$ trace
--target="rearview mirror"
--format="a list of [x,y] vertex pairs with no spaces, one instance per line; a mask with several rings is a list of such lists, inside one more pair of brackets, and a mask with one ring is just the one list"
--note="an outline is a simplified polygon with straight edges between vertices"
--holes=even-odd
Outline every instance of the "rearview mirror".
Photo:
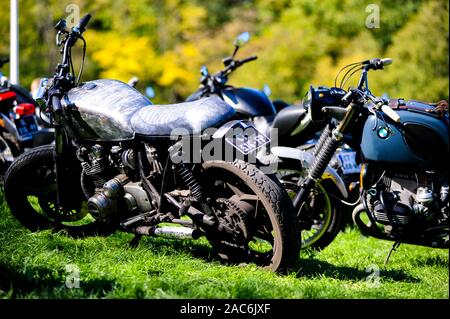
[[249,41],[250,37],[250,33],[248,32],[243,32],[236,38],[234,42],[234,46],[239,47],[243,45]]
[[204,65],[203,65],[200,70],[201,75],[203,76],[207,76],[209,73],[209,72],[206,66]]
[[145,89],[145,93],[148,98],[150,98],[150,99],[155,97],[156,96],[154,88],[151,86],[147,86]]
[[265,95],[269,97],[272,93],[271,89],[270,89],[269,85],[265,84],[264,83],[263,89],[263,93],[264,91]]

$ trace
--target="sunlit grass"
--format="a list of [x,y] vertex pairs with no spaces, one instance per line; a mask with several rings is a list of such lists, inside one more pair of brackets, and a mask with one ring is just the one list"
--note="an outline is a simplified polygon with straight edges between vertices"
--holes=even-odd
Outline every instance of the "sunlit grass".
[[[154,238],[143,238],[136,249],[128,245],[134,235],[119,232],[107,237],[93,237],[82,239],[73,239],[64,234],[47,231],[32,233],[22,227],[11,215],[0,195],[0,276],[0,296],[4,298],[310,298],[449,298],[448,251],[408,245],[402,245],[394,252],[388,265],[384,268],[383,263],[392,243],[362,236],[357,230],[349,229],[338,236],[331,246],[321,252],[303,251],[297,268],[287,275],[278,275],[251,265],[223,265],[211,255],[210,247],[204,238],[197,241],[177,241]],[[67,289],[66,282],[74,266],[80,270],[80,288]],[[374,280],[369,276],[379,270],[379,279]]]

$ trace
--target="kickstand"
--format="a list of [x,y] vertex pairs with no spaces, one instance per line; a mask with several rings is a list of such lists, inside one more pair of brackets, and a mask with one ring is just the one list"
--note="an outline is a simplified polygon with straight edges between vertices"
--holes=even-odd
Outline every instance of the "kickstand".
[[384,265],[385,267],[389,261],[391,255],[393,251],[397,251],[396,250],[400,245],[402,243],[398,242],[395,242],[391,248],[385,260]]
[[138,234],[136,234],[132,240],[131,240],[129,244],[132,248],[136,248],[137,247],[139,243],[141,238],[142,238],[142,235]]

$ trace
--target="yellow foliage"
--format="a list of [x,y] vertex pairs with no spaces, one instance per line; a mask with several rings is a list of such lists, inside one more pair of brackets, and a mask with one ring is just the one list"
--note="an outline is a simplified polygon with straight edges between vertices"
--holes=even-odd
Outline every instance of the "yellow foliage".
[[158,80],[158,84],[165,87],[170,87],[185,95],[192,93],[198,85],[199,74],[198,71],[204,58],[198,48],[193,44],[187,43],[177,47],[175,50],[166,52],[161,58],[162,75]]
[[205,8],[191,4],[185,4],[180,11],[181,21],[180,29],[184,30],[186,32],[194,32],[202,27],[203,22],[207,15]]
[[92,31],[86,34],[86,39],[93,47],[92,58],[100,66],[101,70],[100,77],[116,79],[124,81],[128,81],[131,77],[136,76],[141,79],[146,79],[158,77],[161,71],[160,59],[152,47],[149,38],[145,37],[127,36],[120,37],[113,33],[98,33]]

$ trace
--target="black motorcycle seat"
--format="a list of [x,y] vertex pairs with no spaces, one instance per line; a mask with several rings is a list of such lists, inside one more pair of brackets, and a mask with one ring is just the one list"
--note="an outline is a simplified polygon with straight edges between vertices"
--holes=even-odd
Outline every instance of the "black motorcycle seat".
[[131,116],[131,126],[136,134],[148,136],[169,136],[173,134],[180,135],[186,135],[201,134],[206,128],[215,127],[232,117],[236,113],[234,109],[218,97],[213,96],[194,101],[167,105],[153,105],[146,107],[140,109]]
[[301,105],[292,105],[284,108],[276,115],[273,121],[272,125],[271,130],[278,129],[278,137],[280,138],[284,136],[291,135],[291,134],[306,114],[305,108]]

